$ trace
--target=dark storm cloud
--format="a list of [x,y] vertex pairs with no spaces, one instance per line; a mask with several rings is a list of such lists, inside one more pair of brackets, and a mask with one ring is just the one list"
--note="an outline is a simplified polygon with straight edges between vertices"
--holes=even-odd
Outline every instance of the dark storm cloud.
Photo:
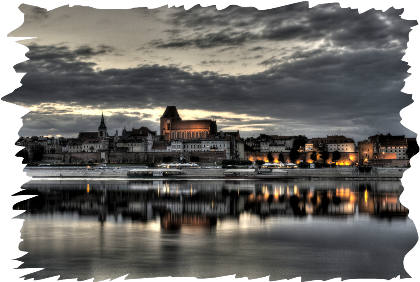
[[48,11],[45,9],[37,7],[32,7],[30,12],[26,14],[25,15],[25,20],[29,18],[30,19],[39,21],[44,19],[48,18]]
[[[221,46],[241,46],[247,42],[251,42],[297,40],[310,42],[323,39],[334,46],[354,49],[373,48],[378,49],[385,48],[396,48],[405,49],[409,30],[418,23],[415,21],[409,21],[399,18],[404,10],[391,8],[385,12],[372,9],[360,15],[356,9],[340,8],[339,4],[326,4],[316,6],[310,9],[307,2],[299,3],[269,10],[258,10],[254,8],[243,8],[235,6],[230,6],[223,10],[219,11],[214,7],[201,8],[197,6],[187,11],[179,7],[177,12],[173,13],[170,22],[176,26],[184,28],[201,27],[200,31],[188,38],[182,37],[173,37],[166,41],[160,40],[149,43],[158,48],[209,48]],[[259,47],[253,47],[252,51],[260,50]],[[223,27],[230,26],[229,33]],[[251,30],[256,27],[260,28],[256,31]]]
[[[230,112],[258,117],[272,117],[278,121],[260,120],[246,123],[259,124],[265,129],[285,130],[284,124],[296,132],[315,133],[323,130],[340,129],[342,133],[356,127],[361,129],[353,134],[375,133],[380,128],[401,131],[406,130],[400,125],[399,111],[412,102],[411,96],[400,92],[404,84],[408,68],[407,64],[400,60],[403,54],[398,50],[393,50],[311,51],[309,55],[300,49],[295,55],[296,58],[271,67],[263,72],[251,75],[233,76],[220,76],[213,72],[192,73],[184,71],[174,66],[145,65],[129,69],[111,69],[94,71],[94,63],[78,61],[79,56],[75,51],[64,47],[50,46],[31,46],[28,55],[31,59],[16,66],[17,70],[28,72],[22,79],[23,86],[2,99],[6,101],[28,106],[43,103],[62,103],[80,106],[104,109],[127,108],[127,109],[165,107],[167,102],[175,102],[179,109],[184,109]],[[54,116],[32,113],[33,119],[25,124],[22,130],[27,135],[43,132],[63,135],[68,132],[94,129],[98,126],[97,117],[58,115]],[[135,120],[139,125],[150,124],[152,130],[157,130],[157,123],[142,120],[147,116],[132,117],[122,114],[109,117],[110,124],[116,128],[121,128],[124,124],[132,126]],[[233,124],[231,120],[217,122],[220,128]],[[378,126],[378,121],[387,121]]]
[[166,43],[162,40],[155,40],[149,43],[151,47],[160,48],[188,48],[193,47],[203,49],[205,49],[223,46],[238,46],[242,45],[254,37],[252,34],[246,31],[242,32],[231,31],[230,29],[225,29],[218,32],[210,33],[203,35],[198,35],[193,38],[189,39],[184,37],[171,39],[171,41]]
[[262,47],[259,46],[252,48],[247,51],[257,51],[265,49],[265,47]]
[[181,30],[179,29],[169,29],[165,30],[162,32],[170,34],[172,36],[173,36],[177,35],[181,33]]
[[219,52],[229,51],[230,50],[234,50],[238,47],[228,47],[226,48],[220,49]]
[[85,45],[78,48],[74,51],[75,56],[76,56],[83,59],[91,58],[92,57],[98,55],[109,53],[114,51],[114,48],[104,45],[100,45],[97,50],[96,50],[89,46]]
[[223,64],[231,64],[237,62],[234,60],[225,61],[217,60],[208,60],[210,61],[205,60],[198,63],[201,65],[206,65]]
[[[100,123],[101,119],[101,115],[77,115],[73,114],[57,115],[50,115],[40,114],[32,111],[23,117],[23,126],[18,134],[22,136],[56,135],[58,134],[66,137],[77,137],[78,133],[82,131],[96,131]],[[105,115],[105,122],[109,135],[114,135],[117,129],[120,135],[125,126],[127,130],[131,130],[133,126],[136,128],[143,126],[153,130],[153,128],[158,127],[158,123],[146,120],[136,117],[128,116],[120,113],[118,114],[114,114],[109,116]]]
[[150,114],[142,114],[142,118],[150,118],[153,116]]
[[244,60],[255,59],[259,59],[263,57],[262,55],[256,55],[258,56],[246,57],[242,57],[239,59]]
[[243,122],[243,119],[239,118],[231,118],[219,116],[213,115],[210,116],[205,118],[211,119],[222,120],[226,123],[227,122],[233,122],[235,123],[239,122]]
[[[338,51],[327,51],[323,48],[307,50],[300,50],[299,48],[295,48],[296,50],[290,55],[279,56],[279,58],[274,56],[261,62],[257,65],[263,65],[269,67],[280,64],[294,62],[297,60],[308,59],[322,58],[324,60],[328,60],[329,62],[331,56],[339,56],[337,57],[349,55],[352,53],[348,52]],[[253,58],[261,58],[261,56],[257,56]],[[309,62],[311,61],[306,61]]]

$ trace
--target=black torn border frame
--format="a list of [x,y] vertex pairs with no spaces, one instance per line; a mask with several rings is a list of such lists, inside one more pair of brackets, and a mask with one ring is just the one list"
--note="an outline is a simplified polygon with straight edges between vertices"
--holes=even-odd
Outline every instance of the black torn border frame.
[[[6,202],[1,208],[2,226],[1,247],[2,281],[82,281],[77,279],[59,280],[59,276],[55,276],[41,280],[24,279],[23,276],[42,269],[15,269],[23,263],[17,260],[27,253],[19,250],[20,236],[20,231],[23,225],[23,219],[13,218],[25,211],[14,208],[23,191],[20,187],[31,179],[22,171],[23,165],[14,160],[15,144],[19,137],[18,132],[22,124],[22,117],[31,111],[17,105],[1,101],[0,108],[2,127],[4,134],[0,139],[3,159],[12,161],[2,162],[3,194]],[[2,6],[3,19],[2,32],[5,33],[2,38],[4,48],[1,67],[3,71],[2,88],[2,97],[11,93],[22,85],[20,81],[24,74],[15,72],[13,66],[27,60],[25,54],[29,49],[17,41],[28,39],[32,37],[18,38],[8,37],[9,33],[23,24],[24,16],[17,7],[24,1],[3,1]],[[420,130],[420,122],[417,121],[420,110],[419,102],[415,103],[415,95],[419,92],[415,85],[414,66],[419,61],[414,50],[419,50],[418,37],[419,29],[416,25],[410,33],[406,51],[401,60],[406,61],[411,68],[407,71],[411,74],[407,79],[401,95],[411,94],[414,102],[401,110],[401,124],[417,134]],[[157,8],[166,5],[179,7],[183,6],[187,10],[196,5],[194,4],[123,1],[119,2],[95,1],[80,1],[76,2],[54,1],[35,1],[27,0],[25,4],[41,7],[50,10],[65,5],[80,5],[106,9],[127,9],[137,7]],[[416,7],[416,1],[347,1],[335,2],[307,1],[310,8],[319,4],[332,3],[339,3],[342,8],[358,9],[359,13],[372,9],[385,11],[391,7],[404,10],[401,18],[407,20],[418,20],[418,11]],[[405,191],[400,196],[401,203],[409,209],[409,218],[413,220],[419,235],[420,217],[420,207],[414,202],[420,198],[419,187],[416,187],[416,174],[420,175],[420,168],[417,155],[411,159],[411,167],[406,171],[401,179]],[[398,276],[390,280],[380,279],[371,281],[397,281],[401,280],[412,281],[420,280],[420,243],[418,242],[404,258],[404,267],[412,278],[402,279]],[[232,4],[246,7],[253,6],[260,10],[274,8],[295,3],[301,1],[287,1],[262,3],[258,2],[250,3],[246,2],[228,3],[206,2],[198,4],[204,7],[214,5],[220,10]],[[181,277],[165,277],[138,279],[124,279],[128,274],[113,280],[108,279],[103,281],[175,281]],[[233,275],[222,277],[208,277],[212,281],[247,281],[248,277],[238,278]],[[191,277],[182,277],[182,281],[205,280]],[[251,280],[255,281],[269,281],[269,276]],[[301,281],[301,276],[290,280],[285,279],[279,281]],[[328,281],[342,281],[339,277]],[[354,279],[344,281],[364,281]],[[93,281],[93,278],[84,281]]]

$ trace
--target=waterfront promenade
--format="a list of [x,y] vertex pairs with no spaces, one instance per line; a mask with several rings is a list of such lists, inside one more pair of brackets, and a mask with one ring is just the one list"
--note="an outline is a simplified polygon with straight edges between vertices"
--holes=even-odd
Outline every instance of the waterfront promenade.
[[[340,167],[335,168],[309,169],[274,169],[271,171],[262,171],[262,175],[270,175],[270,178],[277,176],[279,179],[296,178],[319,180],[324,179],[369,179],[392,180],[400,179],[408,168],[376,168],[369,172],[359,172],[356,168]],[[109,168],[97,168],[93,170],[87,170],[84,168],[62,168],[56,167],[54,168],[25,168],[24,171],[28,176],[36,178],[126,178],[129,171],[133,170],[133,167]],[[210,179],[225,178],[224,173],[227,169],[215,168],[211,168],[193,169],[183,168],[180,175],[176,175],[176,178],[185,178]],[[149,170],[153,171],[153,168]]]

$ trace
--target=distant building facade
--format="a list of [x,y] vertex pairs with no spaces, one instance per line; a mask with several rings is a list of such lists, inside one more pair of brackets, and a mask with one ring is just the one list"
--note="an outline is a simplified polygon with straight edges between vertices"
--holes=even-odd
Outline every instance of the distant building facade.
[[341,152],[346,152],[348,153],[356,151],[354,140],[346,137],[342,135],[336,135],[328,136],[326,137],[319,137],[310,139],[305,145],[305,151],[313,151],[311,150],[332,152],[336,151]]
[[217,126],[215,120],[182,120],[175,106],[168,106],[163,114],[160,119],[160,124],[161,134],[166,142],[174,139],[178,139],[187,140],[205,138],[209,135],[217,133]]

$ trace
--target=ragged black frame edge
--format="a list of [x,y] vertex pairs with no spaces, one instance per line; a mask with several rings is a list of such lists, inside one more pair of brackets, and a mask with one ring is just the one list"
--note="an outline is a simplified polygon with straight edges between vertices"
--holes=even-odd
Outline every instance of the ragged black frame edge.
[[[83,281],[78,279],[70,279],[64,280],[56,276],[41,280],[25,279],[24,276],[42,269],[17,268],[23,263],[18,259],[27,253],[19,250],[19,243],[22,241],[20,231],[23,225],[23,219],[13,218],[25,211],[16,209],[17,203],[22,196],[22,191],[20,187],[31,179],[22,171],[23,165],[14,158],[16,150],[15,142],[17,142],[19,137],[18,133],[22,123],[22,117],[31,111],[29,109],[2,101],[0,103],[1,123],[4,135],[0,139],[2,151],[2,170],[3,184],[1,188],[4,196],[1,215],[2,219],[1,237],[2,248],[0,252],[2,268],[1,276],[3,281]],[[8,37],[8,34],[23,24],[24,16],[18,8],[22,1],[3,1],[1,10],[3,14],[3,42],[4,50],[1,67],[3,75],[2,84],[2,97],[11,93],[22,85],[20,81],[24,74],[15,72],[13,66],[27,60],[24,54],[30,50],[25,45],[31,41],[23,41],[31,37],[21,38]],[[419,103],[415,103],[416,88],[414,75],[414,66],[417,61],[415,50],[419,50],[418,38],[419,28],[415,25],[410,33],[405,55],[400,59],[408,63],[409,68],[407,72],[411,74],[407,79],[404,87],[401,91],[401,95],[411,94],[414,102],[401,110],[402,125],[418,134],[420,129],[420,123],[416,121],[417,113],[420,113]],[[35,1],[27,0],[25,4],[36,6],[47,9],[48,11],[64,5],[80,5],[106,9],[127,9],[137,7],[157,8],[166,5],[179,7],[183,5],[186,10],[197,4],[168,3],[125,1],[115,3],[104,1],[99,2],[89,1],[68,2],[56,1]],[[413,220],[419,235],[420,215],[418,203],[420,187],[416,187],[416,174],[420,174],[420,167],[417,154],[411,160],[411,167],[406,171],[401,179],[404,189],[399,201],[409,210],[409,218]],[[369,1],[347,1],[333,2],[305,1],[310,8],[319,4],[330,3],[339,3],[342,8],[358,9],[360,14],[372,8],[384,11],[392,7],[399,9],[404,8],[401,18],[407,20],[417,20],[416,14],[419,10],[415,8],[416,1]],[[419,241],[404,258],[404,268],[412,278],[402,279],[398,276],[390,280],[380,279],[374,281],[389,281],[400,280],[415,281],[420,280],[420,265],[416,262],[420,261],[420,245]],[[207,2],[198,4],[205,7],[215,5],[220,10],[232,4],[247,7],[253,6],[261,10],[273,8],[303,1],[275,1],[265,4],[254,1],[254,5],[249,2],[225,3]],[[209,277],[210,280],[229,281],[237,280],[246,281],[248,277],[238,278],[233,275],[222,277]],[[175,281],[180,277],[171,277],[165,278],[160,277],[156,278],[144,278],[138,280],[155,280]],[[126,275],[113,280],[109,279],[104,281],[137,281],[137,279],[125,279]],[[256,281],[269,281],[269,275],[256,279],[249,279]],[[301,281],[300,276],[292,279],[278,281]],[[205,280],[188,277],[181,280]],[[328,281],[342,281],[341,277],[338,277]],[[362,281],[357,278],[343,281]],[[84,281],[95,281],[93,278]]]

